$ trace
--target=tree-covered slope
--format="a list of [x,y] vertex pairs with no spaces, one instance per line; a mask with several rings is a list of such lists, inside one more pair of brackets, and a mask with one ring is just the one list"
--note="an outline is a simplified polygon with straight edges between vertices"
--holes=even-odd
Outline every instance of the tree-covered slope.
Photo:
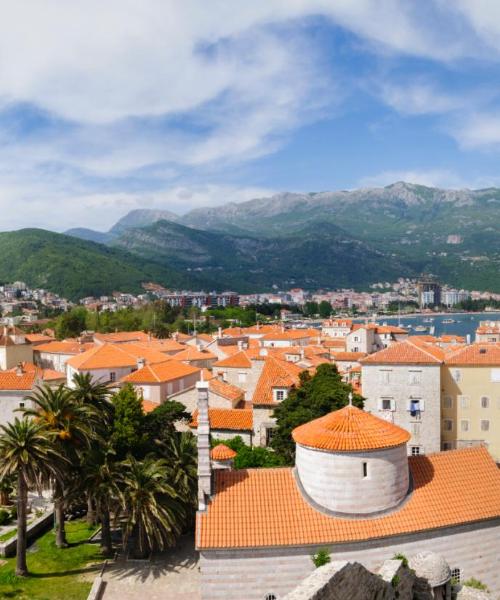
[[119,249],[39,229],[26,229],[17,231],[0,233],[0,281],[5,282],[21,280],[32,286],[48,289],[74,300],[89,295],[97,296],[117,291],[140,292],[142,283],[152,280],[165,285],[175,287],[191,284],[195,286],[200,284],[194,275],[187,276],[169,268],[147,261]]

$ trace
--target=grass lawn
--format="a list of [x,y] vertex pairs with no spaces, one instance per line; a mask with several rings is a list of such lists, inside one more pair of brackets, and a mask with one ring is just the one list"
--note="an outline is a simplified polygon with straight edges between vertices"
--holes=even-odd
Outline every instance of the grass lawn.
[[14,573],[15,567],[15,558],[6,559],[6,564],[0,567],[0,599],[14,598],[18,600],[85,600],[90,590],[93,578],[98,572],[102,561],[98,545],[85,543],[95,529],[89,529],[85,521],[75,521],[67,523],[66,528],[69,547],[65,549],[56,549],[54,532],[50,531],[34,542],[36,549],[27,552],[27,560],[30,576],[26,578],[16,577]]

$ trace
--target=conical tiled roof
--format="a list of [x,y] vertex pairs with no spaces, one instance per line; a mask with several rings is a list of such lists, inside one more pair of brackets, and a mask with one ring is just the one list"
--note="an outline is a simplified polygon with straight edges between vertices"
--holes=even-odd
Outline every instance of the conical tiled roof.
[[236,456],[236,452],[224,444],[220,443],[211,450],[210,455],[213,460],[220,461],[224,461],[233,459]]
[[406,430],[353,406],[348,406],[293,429],[292,435],[295,442],[305,446],[326,450],[345,452],[356,451],[373,450],[394,447],[407,442],[410,438],[410,434]]

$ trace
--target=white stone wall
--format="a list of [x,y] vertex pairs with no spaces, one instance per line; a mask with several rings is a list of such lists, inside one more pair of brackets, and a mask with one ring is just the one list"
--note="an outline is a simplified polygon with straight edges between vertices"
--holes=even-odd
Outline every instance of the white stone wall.
[[[245,391],[245,399],[251,401],[264,365],[264,360],[252,360],[252,366],[250,369],[238,368],[220,368],[214,367],[214,371],[217,373],[220,371],[224,373],[224,379],[229,383],[239,387]],[[239,377],[239,373],[246,373],[246,378],[245,382],[242,382]]]
[[254,446],[266,447],[266,429],[276,425],[276,420],[271,417],[275,408],[270,408],[258,406],[254,406],[253,409]]
[[315,569],[310,557],[321,548],[329,548],[332,560],[358,561],[373,572],[380,568],[384,560],[392,558],[396,553],[402,553],[408,557],[422,550],[430,550],[443,556],[452,569],[460,568],[462,581],[474,577],[486,584],[495,599],[500,593],[500,519],[486,523],[446,529],[363,543],[328,545],[289,548],[200,551],[201,587],[201,600],[264,600],[267,594],[273,593],[281,600]]
[[5,370],[13,368],[20,362],[33,362],[33,348],[31,344],[19,344],[17,345],[0,347],[0,369]]
[[[410,432],[411,438],[408,444],[408,451],[411,455],[411,447],[419,447],[422,454],[441,451],[440,438],[441,414],[440,400],[441,392],[441,369],[439,364],[433,365],[399,365],[395,364],[385,365],[363,364],[362,369],[362,383],[363,395],[366,399],[364,408],[375,415],[393,422]],[[413,417],[408,409],[411,397],[422,399],[423,407],[418,417]],[[393,399],[393,410],[387,411],[380,410],[380,403],[382,398]],[[420,373],[420,384],[410,383],[411,376],[416,373]]]
[[[121,378],[131,373],[133,368],[131,367],[115,367],[117,368],[99,369],[88,370],[80,371],[83,373],[90,373],[91,377],[94,382],[106,382],[111,381],[111,373],[115,373],[115,382],[119,382]],[[68,387],[73,387],[73,375],[80,372],[69,365],[67,365],[66,371]]]
[[26,400],[25,396],[30,394],[32,390],[7,390],[0,392],[0,425],[4,425],[13,421],[16,417],[20,419],[22,418],[22,413],[15,410],[20,408],[22,403],[27,408],[32,407],[32,403]]
[[62,372],[66,372],[66,362],[75,355],[73,354],[66,354],[47,352],[42,352],[38,351],[35,346],[34,353],[34,363],[43,368],[53,369]]
[[[369,452],[357,453],[326,452],[296,444],[296,467],[300,481],[307,495],[324,508],[338,513],[359,514],[368,514],[387,510],[399,504],[408,493],[409,481],[408,461],[405,444],[393,448]],[[366,477],[364,476],[363,463],[366,463]]]

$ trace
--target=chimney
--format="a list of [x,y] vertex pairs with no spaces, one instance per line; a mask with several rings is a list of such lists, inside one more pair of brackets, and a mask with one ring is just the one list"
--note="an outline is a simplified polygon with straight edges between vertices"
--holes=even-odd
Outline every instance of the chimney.
[[137,368],[138,370],[144,368],[146,364],[146,360],[143,358],[141,357],[137,359]]
[[467,345],[469,345],[471,342],[471,336],[472,335],[468,334],[467,333],[466,340]]
[[242,340],[238,340],[237,344],[238,346],[238,350],[241,351],[243,350],[243,342]]
[[196,343],[196,348],[198,352],[202,352],[203,348],[201,343],[199,342]]
[[285,327],[283,321],[281,324],[281,332],[284,333],[285,331]]
[[197,406],[198,410],[197,440],[198,458],[198,511],[205,511],[212,491],[212,478],[210,452],[210,428],[208,408],[208,382],[204,381],[197,381],[196,386],[198,394]]
[[18,376],[22,376],[24,372],[22,362],[18,362],[16,368],[16,375]]
[[300,359],[302,362],[305,358],[305,351],[303,347],[301,347],[300,350]]
[[217,335],[218,339],[221,339],[223,336],[222,332],[222,328],[223,327],[219,326],[217,331]]

